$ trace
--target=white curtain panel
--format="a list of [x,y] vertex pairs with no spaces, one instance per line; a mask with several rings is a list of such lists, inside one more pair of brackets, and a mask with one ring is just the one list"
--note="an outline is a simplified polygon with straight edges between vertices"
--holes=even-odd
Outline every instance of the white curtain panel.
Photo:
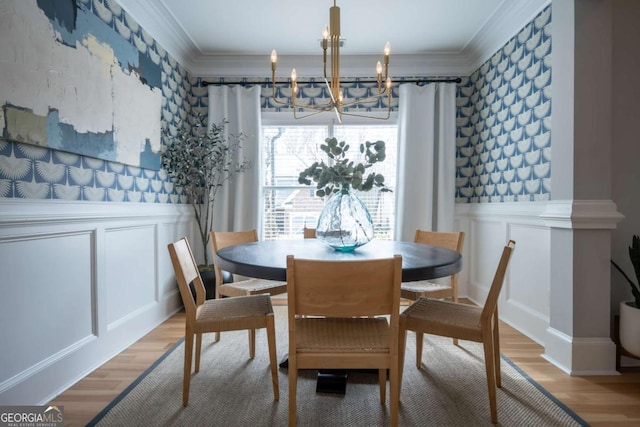
[[456,86],[452,83],[439,83],[420,86],[413,84],[404,84],[400,86],[399,99],[398,141],[399,149],[398,172],[396,191],[396,201],[398,209],[395,234],[398,240],[412,241],[417,228],[436,231],[454,231],[455,187],[455,157],[456,153],[455,140],[455,98]]
[[212,86],[208,87],[209,108],[208,113],[209,123],[220,124],[223,120],[227,120],[226,132],[232,135],[244,134],[246,138],[242,143],[239,155],[239,160],[245,159],[251,161],[251,168],[247,171],[234,177],[231,182],[227,182],[217,193],[213,213],[212,229],[216,231],[238,231],[257,228],[259,217],[258,213],[260,181],[259,176],[259,153],[261,124],[260,95],[261,88],[257,86],[248,87],[234,86]]

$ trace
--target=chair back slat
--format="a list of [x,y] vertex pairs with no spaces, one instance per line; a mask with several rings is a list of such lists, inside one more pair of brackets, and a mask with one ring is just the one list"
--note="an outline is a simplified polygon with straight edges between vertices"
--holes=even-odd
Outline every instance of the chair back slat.
[[258,241],[257,232],[254,228],[250,230],[227,232],[211,231],[211,237],[214,253],[223,248],[230,246]]
[[[204,302],[206,293],[196,262],[194,258],[189,243],[185,237],[176,242],[169,244],[168,248],[185,310],[187,316],[195,318],[196,307]],[[194,299],[189,287],[192,282],[196,293],[196,299]]]
[[441,247],[457,251],[461,253],[464,242],[464,232],[436,232],[417,229],[414,238],[414,242],[424,244]]
[[[334,317],[373,316],[391,313],[399,308],[399,293],[401,278],[401,256],[397,255],[393,258],[364,261],[325,261],[294,259],[292,255],[287,258],[287,286],[289,309],[292,314],[297,315]],[[388,286],[393,282],[394,287]]]
[[221,249],[227,247],[246,243],[257,242],[258,240],[257,231],[255,229],[231,232],[222,232],[210,231],[210,238],[212,246],[212,252],[214,256],[214,270],[216,283],[221,285],[224,281],[223,278],[222,271],[215,261],[215,254]]
[[481,321],[482,323],[490,321],[497,308],[498,297],[502,288],[506,271],[512,251],[515,246],[515,241],[510,240],[504,248],[495,274],[481,314]]
[[310,228],[304,227],[303,230],[303,236],[305,239],[310,238],[316,238],[316,229],[314,228]]

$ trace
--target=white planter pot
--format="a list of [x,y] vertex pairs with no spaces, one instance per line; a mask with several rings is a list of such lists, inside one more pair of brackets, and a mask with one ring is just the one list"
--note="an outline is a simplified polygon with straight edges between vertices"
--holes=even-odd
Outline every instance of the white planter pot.
[[621,344],[624,349],[637,357],[640,357],[640,308],[636,308],[634,301],[624,301],[620,303],[620,324],[619,331]]

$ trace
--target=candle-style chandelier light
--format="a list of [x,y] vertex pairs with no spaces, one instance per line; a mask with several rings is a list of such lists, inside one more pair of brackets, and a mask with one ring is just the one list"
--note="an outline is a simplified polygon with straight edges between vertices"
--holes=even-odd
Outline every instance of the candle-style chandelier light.
[[[334,6],[330,8],[330,26],[324,29],[322,42],[324,73],[324,80],[327,86],[330,99],[326,103],[314,104],[299,103],[298,94],[298,81],[295,67],[291,73],[291,101],[277,99],[276,85],[277,54],[275,48],[271,54],[272,82],[274,102],[292,107],[294,118],[299,119],[324,112],[334,111],[340,123],[343,115],[383,119],[389,118],[391,109],[391,91],[392,81],[388,74],[390,50],[390,45],[388,41],[384,48],[384,80],[382,76],[383,66],[378,60],[376,67],[377,81],[377,93],[366,97],[353,100],[346,100],[341,89],[340,72],[340,8],[336,6],[336,0],[334,0]],[[387,96],[387,113],[385,118],[352,111],[347,108],[376,102]],[[327,48],[330,52],[330,74],[327,73]],[[298,115],[299,110],[303,110],[303,116]]]

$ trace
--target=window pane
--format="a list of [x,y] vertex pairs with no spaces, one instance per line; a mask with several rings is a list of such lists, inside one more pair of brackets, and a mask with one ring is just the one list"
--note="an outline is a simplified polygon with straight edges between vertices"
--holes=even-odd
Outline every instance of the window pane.
[[263,184],[269,186],[298,185],[298,176],[300,172],[310,166],[313,162],[326,159],[324,153],[319,149],[319,145],[328,137],[328,128],[324,126],[291,126],[287,127],[277,126],[263,126],[264,142],[264,179]]
[[304,188],[294,189],[264,189],[264,203],[265,203],[262,240],[272,240],[298,238],[303,238],[303,227],[315,228],[324,204],[323,199],[315,196],[315,187],[304,186]]
[[[314,162],[323,160],[328,164],[328,157],[318,148],[332,132],[339,141],[346,141],[349,145],[348,158],[356,162],[363,161],[364,157],[359,151],[360,143],[382,140],[386,142],[386,157],[385,161],[371,168],[371,172],[382,173],[385,177],[385,183],[391,190],[395,190],[397,147],[397,125],[341,126],[299,126],[263,126],[264,163],[262,167],[263,205],[264,210],[262,234],[261,239],[268,240],[302,238],[303,227],[314,228],[325,201],[315,195],[315,186],[300,185],[297,180],[299,173]],[[358,194],[368,208],[374,223],[375,237],[379,239],[392,239],[395,221],[395,195],[391,192],[382,192],[375,189],[371,191]]]
[[263,198],[264,215],[263,220],[262,240],[286,239],[302,237],[303,227],[315,228],[319,214],[325,201],[315,196],[315,187],[298,184],[298,176],[300,172],[308,167],[316,161],[326,160],[326,155],[319,149],[319,145],[328,137],[328,126],[263,126],[264,145]]

